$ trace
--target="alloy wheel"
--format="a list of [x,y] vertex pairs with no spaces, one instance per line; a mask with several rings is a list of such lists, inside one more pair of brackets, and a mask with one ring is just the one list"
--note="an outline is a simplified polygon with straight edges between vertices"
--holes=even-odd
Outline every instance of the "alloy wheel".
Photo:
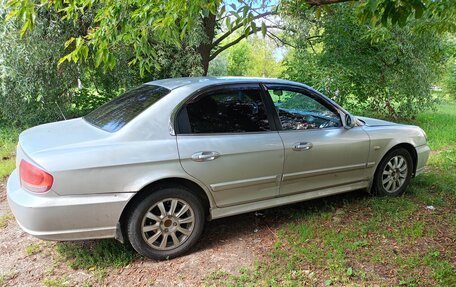
[[401,155],[396,155],[389,160],[384,169],[382,173],[382,185],[386,192],[393,193],[400,189],[403,185],[406,180],[407,176],[408,170],[407,160]]
[[193,231],[195,223],[195,219],[194,212],[190,205],[184,200],[176,198],[166,198],[154,204],[144,215],[141,226],[141,232],[144,239],[149,246],[157,250],[167,250],[174,249],[182,245],[189,237]]

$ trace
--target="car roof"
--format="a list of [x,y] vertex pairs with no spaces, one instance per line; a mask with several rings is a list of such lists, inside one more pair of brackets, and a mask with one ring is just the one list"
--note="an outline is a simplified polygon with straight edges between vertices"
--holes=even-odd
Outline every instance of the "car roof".
[[200,88],[201,87],[222,84],[250,83],[281,84],[289,84],[303,86],[309,88],[309,87],[303,84],[285,80],[269,78],[251,77],[184,77],[180,78],[174,78],[152,81],[145,84],[150,85],[156,85],[164,87],[171,90],[185,86],[192,87],[192,86]]

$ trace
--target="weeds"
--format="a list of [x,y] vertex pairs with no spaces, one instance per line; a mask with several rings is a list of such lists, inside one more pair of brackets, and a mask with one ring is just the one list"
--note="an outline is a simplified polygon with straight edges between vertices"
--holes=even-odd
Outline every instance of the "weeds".
[[13,215],[8,213],[9,214],[7,214],[0,216],[0,229],[6,228],[8,225],[8,221],[14,218],[14,216]]
[[31,243],[33,244],[28,245],[25,250],[28,256],[31,256],[36,254],[42,251],[42,246],[40,244],[36,243]]
[[78,242],[72,242],[58,243],[56,248],[58,252],[65,260],[69,262],[69,266],[74,269],[84,269],[93,270],[108,267],[122,267],[128,265],[133,259],[137,257],[136,252],[128,248],[124,245],[113,239],[90,241]]
[[66,277],[46,277],[48,278],[44,278],[43,282],[42,282],[44,286],[51,287],[56,287],[69,286],[70,284],[69,279]]

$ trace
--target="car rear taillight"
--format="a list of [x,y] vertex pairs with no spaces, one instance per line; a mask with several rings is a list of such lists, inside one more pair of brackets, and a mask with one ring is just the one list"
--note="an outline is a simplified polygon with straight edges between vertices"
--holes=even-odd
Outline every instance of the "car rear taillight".
[[20,164],[19,169],[21,184],[23,187],[30,191],[38,193],[43,193],[48,191],[51,187],[53,183],[53,179],[52,175],[37,167],[27,162],[28,161],[21,160]]

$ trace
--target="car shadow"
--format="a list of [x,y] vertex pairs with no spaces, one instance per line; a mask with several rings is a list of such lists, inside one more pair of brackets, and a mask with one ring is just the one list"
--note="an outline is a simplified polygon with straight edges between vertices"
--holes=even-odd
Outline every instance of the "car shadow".
[[207,222],[204,233],[199,241],[194,248],[193,252],[206,250],[252,234],[264,229],[275,230],[307,214],[318,213],[330,209],[336,209],[350,203],[364,200],[372,196],[364,190],[357,190],[351,192],[320,198],[263,210],[243,214],[214,220]]

